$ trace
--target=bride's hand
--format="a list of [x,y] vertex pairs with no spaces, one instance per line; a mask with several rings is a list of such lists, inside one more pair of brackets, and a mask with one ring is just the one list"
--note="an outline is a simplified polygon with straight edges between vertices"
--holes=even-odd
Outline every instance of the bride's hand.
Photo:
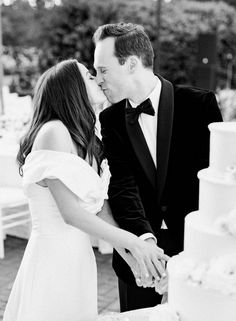
[[135,258],[133,257],[131,253],[126,251],[126,249],[118,247],[115,248],[115,249],[119,254],[126,262],[129,266],[136,280],[141,278],[141,274],[139,265]]
[[137,286],[141,287],[154,287],[154,284],[151,276],[147,279],[144,280],[141,275],[141,272],[140,267],[138,263],[135,258],[134,258],[130,252],[127,252],[127,250],[123,248],[118,248],[116,247],[115,249],[119,254],[126,262],[129,266],[134,276]]
[[131,249],[129,249],[139,265],[141,278],[141,285],[146,283],[150,277],[158,281],[164,276],[164,278],[166,274],[164,261],[168,261],[169,257],[165,255],[163,250],[160,248],[153,242],[142,241],[141,239],[137,238],[136,242],[133,245]]

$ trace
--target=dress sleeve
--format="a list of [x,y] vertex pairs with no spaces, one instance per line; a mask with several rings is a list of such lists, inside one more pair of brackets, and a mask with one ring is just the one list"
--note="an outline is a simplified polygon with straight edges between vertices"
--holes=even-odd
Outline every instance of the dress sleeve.
[[77,155],[63,152],[44,150],[32,151],[27,157],[23,169],[23,187],[26,194],[32,185],[41,181],[46,178],[51,179],[58,179],[64,183],[69,189],[83,201],[88,203],[95,202],[108,198],[107,194],[110,176],[108,165],[104,164],[101,178],[94,169],[84,160]]

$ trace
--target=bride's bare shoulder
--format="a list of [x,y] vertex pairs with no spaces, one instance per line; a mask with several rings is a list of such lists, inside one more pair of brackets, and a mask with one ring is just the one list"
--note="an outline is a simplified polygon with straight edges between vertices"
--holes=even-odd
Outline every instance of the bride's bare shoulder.
[[53,120],[44,124],[40,129],[35,139],[33,149],[36,150],[42,149],[58,151],[69,152],[71,151],[71,137],[69,132],[66,126],[59,120]]

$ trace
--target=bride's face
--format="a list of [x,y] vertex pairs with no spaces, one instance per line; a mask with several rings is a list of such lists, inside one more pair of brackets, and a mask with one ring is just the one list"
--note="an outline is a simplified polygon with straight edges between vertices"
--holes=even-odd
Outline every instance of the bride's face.
[[94,76],[92,76],[88,70],[83,64],[79,63],[78,62],[78,67],[79,69],[85,84],[89,100],[92,106],[95,107],[99,105],[103,105],[107,100],[107,99],[102,90],[97,84]]

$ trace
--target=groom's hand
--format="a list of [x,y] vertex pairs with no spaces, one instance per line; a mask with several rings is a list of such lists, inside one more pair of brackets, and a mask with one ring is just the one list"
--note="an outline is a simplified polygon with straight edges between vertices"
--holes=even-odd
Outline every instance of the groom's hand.
[[[157,246],[157,243],[155,239],[150,237],[151,238],[147,238],[145,241],[151,244],[156,245],[156,246],[160,252],[160,254],[164,254],[164,250],[161,248]],[[164,270],[165,268],[165,262],[164,260],[160,260],[160,262],[162,263]]]
[[[156,242],[154,238],[150,237],[150,238],[145,239],[145,241],[153,244],[156,245]],[[162,251],[163,251],[163,250],[162,249]]]
[[168,276],[166,273],[166,276],[162,277],[160,281],[159,282],[155,282],[155,291],[160,294],[162,295],[163,294],[167,293],[168,289]]
[[[158,266],[155,266],[156,269],[159,277],[159,279],[155,278],[157,280],[155,281],[159,281],[164,277],[165,279],[166,275],[166,261],[162,260],[159,260],[159,262]],[[147,238],[145,241],[151,244],[156,246],[157,247],[159,252],[161,253],[159,254],[164,254],[164,250],[162,248],[158,247],[155,239],[150,237],[151,238]]]
[[150,237],[151,238],[147,238],[145,241],[151,244],[156,245],[156,246],[162,255],[163,253],[164,255],[164,250],[161,248],[157,246],[157,243],[155,239]]

